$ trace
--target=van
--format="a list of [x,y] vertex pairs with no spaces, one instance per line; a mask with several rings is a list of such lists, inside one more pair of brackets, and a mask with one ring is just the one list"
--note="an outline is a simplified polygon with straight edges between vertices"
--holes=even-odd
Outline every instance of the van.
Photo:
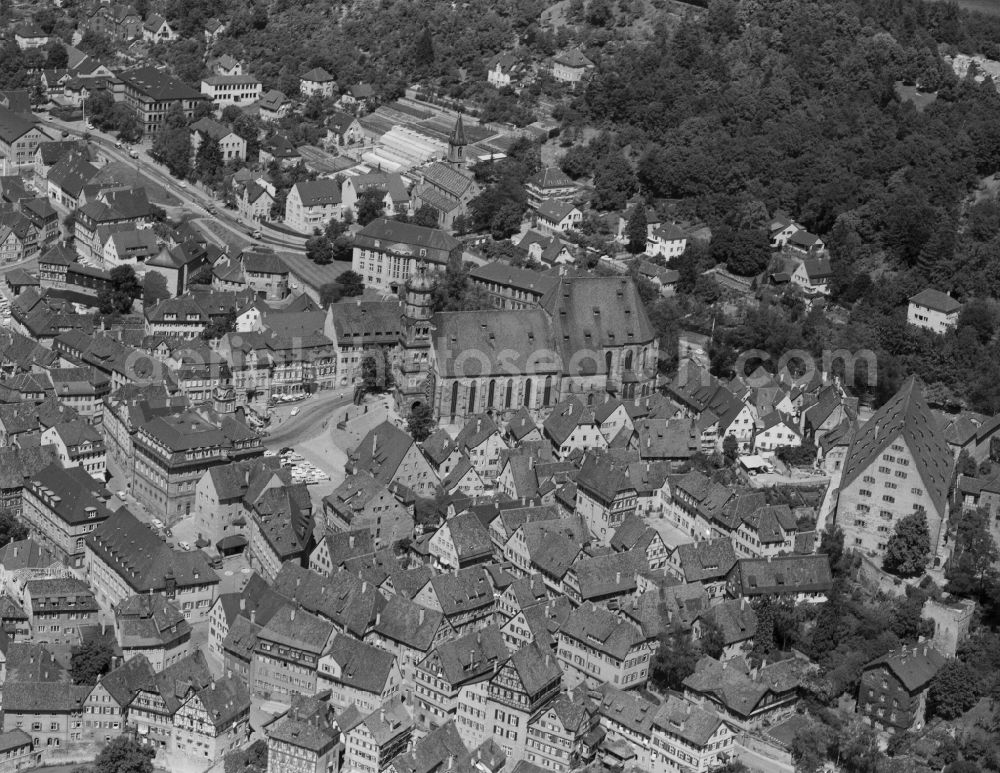
[[139,153],[136,149],[131,149],[129,152],[130,157],[134,159],[138,159],[139,157]]

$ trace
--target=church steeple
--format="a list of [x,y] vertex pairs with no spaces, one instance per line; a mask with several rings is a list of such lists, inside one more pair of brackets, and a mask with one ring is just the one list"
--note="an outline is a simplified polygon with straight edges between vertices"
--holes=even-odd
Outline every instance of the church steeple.
[[465,134],[462,115],[460,113],[449,139],[448,148],[448,162],[453,164],[464,165],[466,162],[466,154],[465,149],[468,144]]

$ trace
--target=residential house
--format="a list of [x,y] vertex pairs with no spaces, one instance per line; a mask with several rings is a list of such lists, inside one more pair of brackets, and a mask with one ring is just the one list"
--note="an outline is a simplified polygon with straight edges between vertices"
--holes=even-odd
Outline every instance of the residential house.
[[82,569],[85,559],[84,540],[112,515],[106,504],[109,494],[82,467],[63,468],[57,461],[48,466],[38,471],[24,488],[22,518],[34,537],[51,550],[70,567]]
[[798,603],[807,602],[818,603],[823,602],[833,585],[829,559],[828,555],[780,555],[763,558],[740,558],[729,572],[727,587],[729,595],[735,598],[785,597],[794,599]]
[[4,107],[0,107],[0,157],[4,158],[9,166],[16,168],[28,167],[33,164],[36,151],[39,144],[49,139],[34,122]]
[[543,232],[551,234],[565,233],[578,227],[582,221],[582,212],[570,203],[556,199],[541,201],[537,209],[537,225]]
[[253,656],[251,690],[254,696],[263,700],[289,702],[294,695],[314,695],[317,691],[317,669],[319,660],[334,634],[334,624],[291,604],[285,604],[258,633]]
[[755,730],[778,722],[793,713],[798,702],[803,679],[816,667],[800,655],[751,668],[742,657],[737,657],[722,661],[704,655],[697,663],[694,673],[684,679],[684,695],[688,700],[707,708],[739,730]]
[[862,671],[857,700],[857,711],[877,729],[895,733],[922,729],[925,719],[927,694],[935,676],[947,662],[944,656],[934,647],[924,642],[894,650],[867,664]]
[[942,334],[957,326],[959,314],[963,305],[948,294],[932,288],[927,288],[909,298],[907,313],[907,323],[916,327]]
[[552,75],[556,80],[564,82],[574,86],[582,81],[589,71],[594,67],[594,63],[589,59],[576,47],[556,55],[552,60]]
[[397,541],[412,536],[414,523],[411,511],[400,502],[383,481],[366,470],[362,470],[355,474],[349,475],[342,484],[329,495],[323,498],[323,529],[326,534],[364,529],[371,535],[376,548],[391,545]]
[[361,712],[368,713],[399,697],[402,690],[402,675],[395,655],[384,649],[363,642],[343,634],[337,634],[319,660],[317,676],[317,690],[330,690],[330,704],[340,711],[353,705]]
[[687,236],[681,228],[673,224],[663,223],[654,226],[650,226],[646,244],[646,253],[653,256],[659,256],[669,261],[682,255],[687,247]]
[[154,672],[159,672],[186,657],[195,648],[191,638],[191,626],[178,607],[161,593],[130,596],[115,607],[115,637],[125,662],[140,657],[151,666]]
[[256,105],[258,109],[258,114],[261,121],[265,123],[273,123],[287,116],[291,108],[291,101],[283,92],[272,89],[262,95]]
[[437,566],[444,571],[463,569],[476,564],[489,563],[493,557],[493,547],[489,533],[478,517],[473,512],[464,512],[446,521],[432,536],[428,545],[429,554],[433,557]]
[[365,470],[384,485],[395,483],[404,486],[419,495],[429,495],[435,488],[437,481],[435,473],[410,436],[389,422],[384,422],[368,433],[358,446],[348,454],[347,474],[356,474]]
[[246,140],[224,125],[208,117],[203,117],[189,126],[192,154],[196,159],[199,150],[204,142],[213,142],[217,143],[223,162],[228,163],[235,160],[246,160]]
[[490,624],[494,610],[494,597],[488,575],[481,566],[472,566],[447,574],[435,575],[414,595],[413,601],[422,606],[442,613],[445,621],[456,634],[460,635],[483,628]]
[[492,86],[499,89],[511,86],[512,78],[512,74],[517,65],[517,59],[513,55],[504,53],[494,57],[488,65],[487,74],[487,82]]
[[731,541],[727,536],[714,539],[708,539],[693,543],[680,544],[668,560],[668,571],[683,579],[686,584],[697,583],[704,587],[710,599],[721,599],[726,591],[727,579],[738,561]]
[[161,15],[153,13],[146,20],[143,26],[142,34],[143,40],[154,44],[172,42],[178,39],[179,35],[172,25]]
[[270,218],[270,214],[275,198],[275,191],[273,185],[262,180],[251,180],[242,186],[236,201],[237,210],[242,218],[255,222],[260,222]]
[[106,456],[105,445],[102,434],[90,423],[82,419],[55,424],[42,432],[40,441],[44,445],[52,445],[56,450],[59,459],[64,467],[80,467],[96,480],[103,483],[105,479],[106,465]]
[[582,605],[573,611],[563,624],[557,635],[557,653],[566,684],[571,687],[582,683],[589,689],[599,688],[604,683],[619,686],[623,689],[642,688],[648,679],[650,662],[656,647],[655,639],[649,637],[635,624],[621,619],[614,613],[591,602]]
[[140,690],[152,688],[155,683],[155,671],[144,657],[137,656],[98,678],[97,682],[86,699],[84,706],[83,726],[98,744],[101,740],[107,742],[125,731],[127,709]]
[[300,78],[300,91],[303,96],[308,97],[316,95],[323,97],[332,97],[336,88],[336,82],[333,76],[321,67],[316,67],[303,74]]
[[349,176],[344,179],[341,188],[344,215],[349,212],[353,215],[357,215],[357,203],[362,194],[369,192],[378,196],[382,202],[385,217],[393,217],[398,214],[410,214],[412,209],[410,194],[407,190],[406,183],[400,174],[392,172],[370,172],[366,174]]
[[342,198],[341,185],[334,179],[320,179],[313,181],[299,182],[293,185],[286,198],[284,221],[287,226],[301,233],[311,235],[318,231],[323,232],[330,220],[342,218]]
[[556,200],[568,203],[573,201],[579,193],[579,186],[557,166],[549,166],[542,169],[525,182],[529,206],[533,209],[537,209],[543,202]]
[[73,744],[81,745],[84,740],[83,723],[84,704],[92,688],[87,685],[75,685],[59,682],[25,681],[8,681],[4,685],[2,730],[5,735],[17,730],[30,734],[34,749],[41,753],[46,749],[69,747],[72,753]]
[[39,26],[33,23],[26,23],[14,27],[14,40],[20,50],[24,50],[43,47],[48,43],[49,37]]
[[341,731],[335,720],[328,693],[321,693],[315,696],[293,695],[290,708],[264,725],[268,754],[268,773],[328,773],[332,770],[336,770],[342,750]]
[[80,640],[80,629],[98,622],[98,607],[93,593],[87,583],[75,578],[55,578],[51,579],[34,579],[26,582],[23,593],[23,608],[29,618],[33,633],[33,639],[36,643],[58,645],[78,644]]
[[413,722],[405,706],[399,701],[391,701],[366,716],[355,707],[350,707],[337,717],[336,722],[342,733],[344,750],[343,769],[365,773],[379,773],[387,768],[390,762],[409,748],[413,727]]

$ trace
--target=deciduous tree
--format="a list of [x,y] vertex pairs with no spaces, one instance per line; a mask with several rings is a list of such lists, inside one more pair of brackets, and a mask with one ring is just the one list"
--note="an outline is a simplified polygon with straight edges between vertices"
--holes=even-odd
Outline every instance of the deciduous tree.
[[883,569],[901,577],[913,577],[922,574],[927,565],[930,554],[930,538],[926,515],[923,511],[917,511],[905,517],[899,521],[893,534],[887,544],[883,561]]
[[103,749],[94,762],[95,773],[153,773],[154,767],[152,761],[155,755],[153,748],[145,744],[140,743],[129,735],[117,736]]
[[91,685],[96,684],[98,678],[110,671],[113,655],[113,650],[110,644],[103,639],[90,638],[74,649],[71,656],[70,667],[71,676],[75,684],[82,684]]

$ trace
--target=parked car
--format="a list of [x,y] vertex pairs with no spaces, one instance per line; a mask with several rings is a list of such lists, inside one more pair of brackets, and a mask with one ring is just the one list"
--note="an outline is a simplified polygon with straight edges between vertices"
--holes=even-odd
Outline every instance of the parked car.
[[296,407],[291,410],[290,415],[291,416],[295,416],[299,413],[300,409]]
[[164,526],[163,522],[159,519],[154,517],[151,520],[152,525],[157,528],[163,528]]
[[185,541],[180,541],[178,544],[179,548],[185,551],[193,550],[191,544]]

